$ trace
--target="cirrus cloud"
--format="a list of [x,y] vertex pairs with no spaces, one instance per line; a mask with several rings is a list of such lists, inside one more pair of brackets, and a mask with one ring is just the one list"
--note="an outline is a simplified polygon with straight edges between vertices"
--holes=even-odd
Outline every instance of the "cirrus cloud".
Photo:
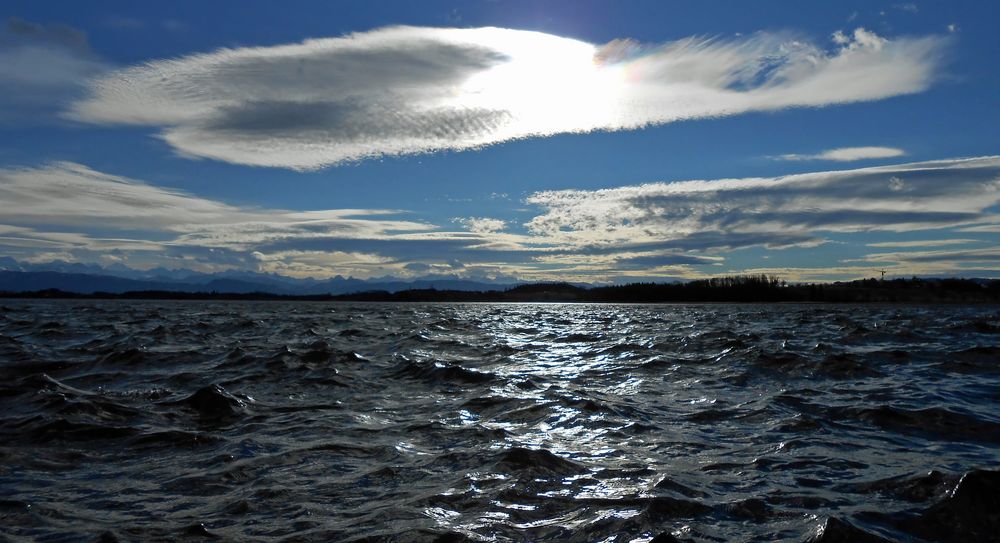
[[[439,225],[392,217],[403,212],[377,209],[286,210],[234,205],[65,162],[30,168],[0,170],[0,251],[29,263],[76,257],[82,262],[112,262],[143,269],[167,265],[201,270],[246,269],[293,276],[411,276],[423,273],[470,275],[479,273],[537,279],[605,280],[626,273],[631,277],[694,277],[733,266],[729,271],[749,271],[737,250],[753,247],[800,250],[855,235],[870,247],[902,249],[891,253],[858,254],[855,263],[895,265],[892,273],[987,272],[997,254],[992,248],[905,251],[989,241],[951,236],[957,231],[1000,225],[1000,156],[987,156],[774,177],[663,182],[594,190],[541,191],[528,196],[526,203],[535,207],[533,217],[524,224],[502,219],[475,217],[452,219],[467,229],[452,232]],[[813,275],[861,273],[831,261]],[[917,230],[936,231],[922,240],[899,240],[899,234]]]
[[[0,169],[0,201],[6,203],[0,213],[0,234],[10,233],[27,243],[28,239],[94,248],[143,244],[147,249],[166,245],[221,248],[244,250],[255,245],[290,239],[304,239],[334,236],[344,238],[372,238],[400,232],[418,232],[433,229],[429,224],[383,217],[398,211],[375,209],[347,209],[300,211],[234,206],[180,191],[159,187],[126,177],[99,172],[80,164],[68,162],[57,162],[34,168]],[[123,235],[102,241],[89,237],[86,233],[97,230],[146,237],[129,240]]]
[[874,159],[899,157],[907,154],[901,149],[889,147],[868,146],[866,147],[849,147],[832,149],[813,154],[788,154],[780,155],[774,158],[780,160],[792,161],[815,160],[824,160],[841,162],[845,162]]
[[599,45],[542,33],[496,28],[474,29],[391,27],[334,38],[309,40],[293,45],[238,48],[145,63],[93,80],[88,97],[75,103],[68,116],[89,123],[159,126],[161,137],[183,155],[251,165],[311,169],[378,156],[469,149],[514,139],[572,132],[629,129],[687,119],[733,115],[745,112],[874,100],[922,91],[934,82],[948,38],[939,36],[884,38],[859,27],[852,35],[839,34],[832,49],[789,35],[761,33],[735,40],[690,38],[662,44],[643,44],[627,39]]
[[814,243],[823,232],[905,231],[954,227],[990,220],[989,208],[1000,203],[1000,156],[969,159],[957,159],[848,170],[809,173],[770,178],[753,178],[657,183],[597,190],[567,190],[538,192],[528,197],[526,202],[542,207],[544,211],[525,224],[530,232],[564,246],[587,247],[659,246],[689,248],[693,240],[699,249],[716,249],[755,245],[778,247]]

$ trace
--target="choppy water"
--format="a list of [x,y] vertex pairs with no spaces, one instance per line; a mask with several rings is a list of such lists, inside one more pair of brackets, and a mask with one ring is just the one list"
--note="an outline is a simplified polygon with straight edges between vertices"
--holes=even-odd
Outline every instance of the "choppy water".
[[1000,314],[995,307],[679,305],[438,304],[418,305],[287,303],[0,301],[0,539],[78,540],[277,539],[316,541],[650,541],[807,540],[826,524],[825,541],[867,541],[867,536],[897,541],[996,541],[1000,534],[1000,336]]

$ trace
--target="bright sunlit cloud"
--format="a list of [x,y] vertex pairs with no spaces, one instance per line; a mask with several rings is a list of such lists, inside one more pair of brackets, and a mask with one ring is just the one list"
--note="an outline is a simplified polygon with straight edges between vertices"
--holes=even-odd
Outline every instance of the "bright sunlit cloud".
[[851,34],[838,33],[826,47],[792,35],[760,33],[737,39],[690,38],[663,44],[644,44],[625,39],[599,45],[542,33],[496,28],[465,29],[394,27],[274,47],[246,47],[149,62],[93,80],[88,97],[75,103],[67,116],[88,123],[159,126],[162,138],[180,154],[251,165],[309,169],[380,156],[475,148],[513,139],[574,132],[629,129],[687,119],[733,115],[745,112],[874,100],[923,91],[934,82],[949,38],[939,36],[887,39],[860,27]]

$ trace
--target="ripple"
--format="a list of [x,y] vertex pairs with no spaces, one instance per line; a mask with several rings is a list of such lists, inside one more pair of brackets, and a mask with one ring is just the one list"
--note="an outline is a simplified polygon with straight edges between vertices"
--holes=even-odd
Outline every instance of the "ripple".
[[996,541],[1000,528],[1000,421],[996,408],[1000,386],[1000,325],[995,308],[980,306],[421,304],[404,305],[261,302],[82,302],[4,301],[0,323],[0,540],[75,540],[502,541],[708,542],[729,541]]

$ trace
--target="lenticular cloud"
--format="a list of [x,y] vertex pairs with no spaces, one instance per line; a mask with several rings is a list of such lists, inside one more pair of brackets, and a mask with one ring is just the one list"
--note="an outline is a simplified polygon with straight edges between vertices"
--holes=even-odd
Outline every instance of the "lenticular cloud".
[[598,45],[541,33],[497,28],[460,29],[392,27],[335,38],[310,40],[292,45],[231,49],[148,63],[111,73],[91,82],[89,96],[73,105],[69,117],[91,123],[149,125],[162,128],[161,136],[181,154],[242,164],[308,169],[380,156],[475,148],[512,139],[575,132],[628,129],[679,120],[739,114],[743,112],[864,101],[923,91],[933,82],[947,38],[934,36],[888,40],[860,28],[851,37],[839,33],[829,49],[784,35],[760,34],[738,40],[688,39],[650,46],[624,39]]

